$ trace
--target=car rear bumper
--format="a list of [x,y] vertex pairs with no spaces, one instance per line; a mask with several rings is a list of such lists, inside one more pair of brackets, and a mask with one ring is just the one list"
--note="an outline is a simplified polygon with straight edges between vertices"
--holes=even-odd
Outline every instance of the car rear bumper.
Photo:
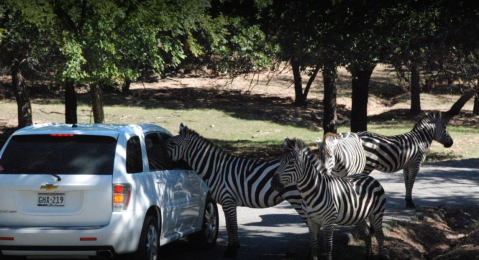
[[5,255],[71,255],[96,256],[100,255],[106,257],[109,251],[113,253],[121,254],[136,251],[146,210],[142,212],[134,211],[127,211],[125,212],[114,212],[108,225],[100,227],[63,227],[59,228],[53,227],[33,227],[23,228],[19,227],[7,228],[0,228],[0,250]]

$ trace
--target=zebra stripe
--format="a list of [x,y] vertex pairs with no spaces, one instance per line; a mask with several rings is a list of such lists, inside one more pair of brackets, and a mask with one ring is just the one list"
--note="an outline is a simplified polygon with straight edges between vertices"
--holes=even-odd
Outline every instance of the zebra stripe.
[[357,133],[361,140],[366,154],[366,165],[363,173],[369,174],[374,170],[385,172],[394,172],[403,169],[404,179],[406,190],[406,194],[405,198],[407,207],[415,208],[415,205],[412,199],[412,191],[416,177],[422,164],[426,158],[426,154],[433,140],[437,141],[442,144],[447,148],[451,147],[453,143],[452,138],[446,130],[447,121],[443,119],[441,112],[429,113],[415,125],[412,131],[404,134],[393,136],[384,136],[366,131]]
[[[279,191],[286,185],[296,183],[303,199],[303,207],[308,217],[308,225],[310,233],[311,253],[312,259],[317,259],[318,234],[322,225],[324,232],[324,246],[328,259],[332,260],[333,234],[333,228],[334,224],[343,225],[355,225],[366,244],[366,251],[368,258],[372,256],[371,245],[371,231],[374,231],[379,247],[379,254],[382,255],[384,247],[384,235],[382,229],[382,221],[384,214],[386,199],[385,193],[379,182],[373,178],[363,174],[352,175],[343,178],[319,173],[317,166],[321,164],[301,140],[291,141],[286,138],[285,145],[288,151],[281,159],[280,165],[272,180],[272,186]],[[366,218],[370,222],[372,230],[367,223]],[[289,168],[293,168],[293,170],[284,171]]]
[[363,172],[366,162],[366,155],[361,140],[357,134],[349,132],[338,134],[328,133],[324,135],[322,142],[321,142],[319,137],[316,141],[319,147],[319,157],[329,173],[340,177]]
[[271,180],[279,164],[279,159],[265,160],[257,160],[241,158],[232,155],[217,147],[211,142],[185,126],[180,125],[180,134],[168,139],[168,154],[173,161],[184,160],[195,170],[208,186],[212,198],[222,205],[225,214],[228,237],[228,247],[225,252],[225,256],[234,257],[239,246],[237,219],[237,206],[245,206],[253,208],[265,208],[275,206],[286,199],[299,214],[306,223],[306,217],[301,205],[301,195],[293,183],[280,192],[275,191],[271,186]]

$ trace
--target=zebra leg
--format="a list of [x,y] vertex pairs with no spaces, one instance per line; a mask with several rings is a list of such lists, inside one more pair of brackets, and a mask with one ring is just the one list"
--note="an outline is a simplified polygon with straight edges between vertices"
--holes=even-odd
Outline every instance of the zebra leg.
[[314,260],[318,260],[318,237],[321,226],[315,222],[308,218],[307,222],[309,230],[310,236],[310,248],[311,250],[310,255],[310,259]]
[[363,220],[357,224],[356,225],[357,230],[359,231],[360,237],[361,239],[365,241],[366,249],[366,254],[368,259],[371,259],[372,254],[371,243],[371,236],[369,226],[365,220]]
[[379,215],[371,215],[369,219],[372,227],[374,231],[374,234],[378,243],[378,249],[380,258],[384,258],[384,235],[382,227],[382,218],[383,218],[382,214],[377,214]]
[[226,226],[228,237],[228,246],[224,253],[223,257],[232,258],[236,258],[237,251],[240,247],[238,235],[237,212],[237,208],[235,204],[225,204],[227,205],[222,205],[225,217],[226,222]]
[[419,166],[417,167],[408,167],[403,169],[404,178],[406,189],[406,195],[405,199],[406,203],[406,207],[411,208],[415,208],[415,204],[412,199],[412,190],[414,185],[415,179],[419,170]]
[[325,224],[323,228],[324,232],[324,239],[323,243],[327,258],[325,259],[332,260],[333,241],[333,227],[335,227],[331,224],[327,224],[326,226]]

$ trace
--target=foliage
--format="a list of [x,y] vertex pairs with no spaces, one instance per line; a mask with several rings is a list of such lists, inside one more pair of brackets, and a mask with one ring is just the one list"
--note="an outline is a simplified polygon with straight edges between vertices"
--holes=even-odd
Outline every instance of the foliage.
[[[48,31],[52,43],[47,51],[54,54],[57,50],[61,56],[56,64],[61,79],[73,79],[79,82],[93,83],[122,81],[126,79],[134,80],[139,77],[142,69],[149,69],[159,74],[164,69],[166,61],[173,66],[178,65],[185,56],[184,45],[188,45],[193,55],[198,55],[202,53],[201,47],[197,44],[192,32],[201,28],[201,23],[206,23],[210,18],[204,13],[209,6],[208,0],[194,1],[183,0],[179,1],[130,0],[84,1],[67,0],[51,1],[44,0],[28,1],[6,0],[4,7],[19,14],[17,18],[20,26],[31,24],[39,29],[34,35]],[[11,27],[6,29],[11,33],[17,32],[22,33],[18,28]],[[33,46],[38,45],[37,41],[30,41]]]
[[214,0],[209,12],[211,17],[210,21],[202,26],[209,30],[197,31],[195,35],[198,39],[198,43],[204,47],[203,52],[197,59],[190,59],[185,61],[185,66],[196,64],[199,65],[206,65],[212,69],[214,75],[227,74],[233,78],[242,74],[253,72],[257,72],[274,65],[276,57],[277,47],[267,39],[266,35],[262,30],[256,20],[256,2],[250,1]]

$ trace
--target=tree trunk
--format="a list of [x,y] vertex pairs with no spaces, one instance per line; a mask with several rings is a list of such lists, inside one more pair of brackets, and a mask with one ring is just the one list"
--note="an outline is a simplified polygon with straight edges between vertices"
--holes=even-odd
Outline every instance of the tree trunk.
[[474,115],[479,115],[479,93],[476,93],[474,101],[473,112]]
[[122,92],[124,96],[126,96],[130,94],[130,87],[131,81],[130,79],[126,79],[122,86]]
[[295,98],[294,105],[297,106],[301,106],[305,105],[305,101],[304,96],[302,90],[302,81],[299,62],[295,61],[291,62],[293,72],[294,80]]
[[90,91],[92,102],[92,108],[94,119],[94,123],[104,123],[103,99],[103,94],[101,88],[99,84],[94,83],[90,85]]
[[13,62],[11,70],[12,82],[12,86],[14,94],[16,99],[17,105],[18,123],[18,127],[20,128],[31,125],[33,124],[32,115],[32,110],[30,101],[26,86],[25,80],[22,75],[21,66],[21,62],[16,59]]
[[411,70],[411,106],[410,113],[413,115],[417,115],[421,113],[420,96],[420,78],[419,69],[417,65],[418,64],[413,64]]
[[367,108],[368,100],[369,84],[370,78],[374,69],[375,65],[352,68],[351,74],[352,72],[352,101],[351,124],[351,132],[367,131]]
[[329,133],[337,133],[337,104],[336,100],[337,94],[337,89],[335,84],[336,74],[336,68],[334,63],[326,61],[324,65],[323,73],[324,91],[324,97],[323,102],[324,112],[322,126],[323,126],[324,134]]
[[[475,115],[479,115],[479,92],[476,92],[474,101],[473,110],[473,114]],[[479,84],[479,78],[476,86],[476,90]]]
[[65,82],[65,123],[70,124],[76,124],[77,122],[77,95],[75,89],[75,81],[72,79],[66,79]]

